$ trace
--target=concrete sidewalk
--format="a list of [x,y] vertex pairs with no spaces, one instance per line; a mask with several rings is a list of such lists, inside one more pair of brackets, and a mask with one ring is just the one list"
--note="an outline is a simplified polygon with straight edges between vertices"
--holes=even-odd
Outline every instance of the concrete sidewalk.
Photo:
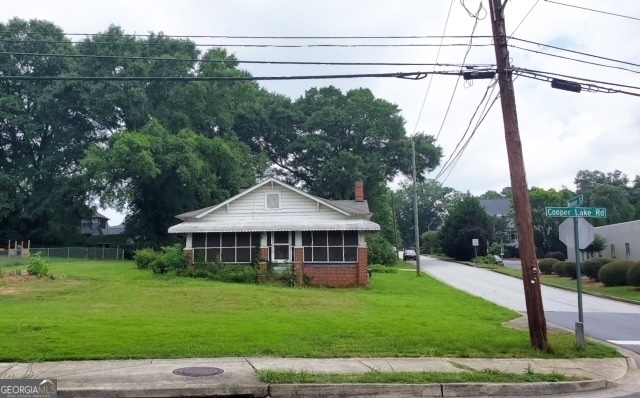
[[[626,377],[630,362],[625,358],[595,359],[474,359],[452,358],[384,358],[306,359],[284,358],[213,358],[209,359],[170,359],[44,362],[31,364],[21,363],[0,363],[0,378],[32,377],[58,379],[59,397],[135,397],[240,396],[373,396],[377,394],[387,396],[474,396],[476,391],[480,395],[505,396],[510,395],[534,395],[577,392],[603,388]],[[569,376],[580,376],[600,381],[585,383],[537,383],[534,387],[516,384],[484,385],[480,384],[466,385],[466,390],[454,389],[454,385],[324,385],[267,385],[259,380],[257,371],[268,370],[292,370],[316,373],[333,373],[354,374],[374,371],[391,372],[466,372],[465,368],[478,370],[495,369],[511,373],[523,373],[530,367],[535,373],[550,373],[554,371]],[[174,370],[186,367],[213,367],[223,369],[223,373],[215,376],[189,377],[173,374]],[[547,389],[548,384],[555,384],[555,390]],[[567,384],[562,389],[559,384]]]

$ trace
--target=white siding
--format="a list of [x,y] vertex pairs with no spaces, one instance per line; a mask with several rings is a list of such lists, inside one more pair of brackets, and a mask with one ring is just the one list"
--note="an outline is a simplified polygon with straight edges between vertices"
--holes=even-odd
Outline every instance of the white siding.
[[[241,197],[201,218],[200,221],[231,221],[235,219],[241,219],[245,220],[249,218],[262,221],[267,220],[275,220],[282,222],[288,219],[331,220],[343,220],[351,218],[324,205],[320,205],[314,200],[306,197],[287,188],[274,184],[272,190],[271,183],[266,185]],[[265,193],[280,193],[280,210],[266,210],[265,205]]]
[[[604,257],[611,257],[612,253],[612,245],[614,245],[615,251],[615,260],[627,260],[640,261],[640,220],[634,221],[598,227],[594,227],[594,232],[599,234],[607,240],[607,244],[605,248],[600,254]],[[629,255],[627,256],[626,246],[629,245]],[[572,254],[568,254],[572,257],[576,256]]]

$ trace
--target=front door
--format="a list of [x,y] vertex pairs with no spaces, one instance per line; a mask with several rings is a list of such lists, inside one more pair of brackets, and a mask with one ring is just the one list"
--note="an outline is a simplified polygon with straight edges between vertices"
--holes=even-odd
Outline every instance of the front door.
[[272,233],[272,246],[271,250],[273,262],[291,262],[291,232],[285,232],[277,231]]

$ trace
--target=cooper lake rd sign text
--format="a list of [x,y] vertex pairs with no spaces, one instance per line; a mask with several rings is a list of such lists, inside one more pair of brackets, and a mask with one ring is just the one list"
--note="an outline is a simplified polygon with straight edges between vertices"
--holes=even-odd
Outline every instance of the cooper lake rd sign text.
[[606,208],[592,208],[570,207],[546,207],[546,217],[569,217],[602,218],[606,218]]

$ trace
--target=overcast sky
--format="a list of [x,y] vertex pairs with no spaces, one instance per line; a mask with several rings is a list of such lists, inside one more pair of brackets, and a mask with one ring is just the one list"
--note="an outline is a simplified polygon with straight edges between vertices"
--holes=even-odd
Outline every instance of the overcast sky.
[[[3,3],[3,16],[51,20],[69,33],[93,33],[105,30],[111,23],[120,26],[128,33],[163,32],[168,35],[319,36],[409,36],[442,35],[451,0],[268,0],[205,1],[201,0],[110,1],[33,0]],[[619,169],[631,176],[640,174],[640,98],[622,94],[576,93],[552,89],[549,83],[519,77],[515,82],[517,107],[529,186],[550,188],[573,187],[573,179],[579,169],[610,171]],[[509,0],[506,9],[507,32],[511,33],[535,4],[534,8],[513,36],[634,63],[640,63],[640,21],[571,8],[541,0]],[[434,76],[421,117],[417,120],[430,80],[373,79],[269,82],[263,86],[296,99],[311,87],[333,84],[344,91],[358,87],[368,87],[375,95],[398,105],[406,121],[407,134],[420,131],[437,135],[457,79],[452,76]],[[476,194],[510,185],[500,101],[491,110],[444,184]],[[291,49],[229,47],[239,60],[281,60],[434,63],[437,47],[295,48]],[[513,66],[636,86],[640,86],[639,74],[512,49],[510,53]],[[488,81],[478,80],[469,88],[461,79],[438,141],[444,150],[443,164],[455,149],[487,87]],[[375,73],[405,71],[430,71],[432,67],[404,67],[268,66],[240,65],[255,76],[346,73]],[[640,18],[640,0],[562,0],[562,2]],[[470,35],[474,22],[458,0],[453,1],[446,35]],[[472,47],[466,64],[496,63],[493,47]],[[443,47],[439,57],[439,63],[462,63],[465,47]],[[381,44],[440,43],[436,40],[419,39],[358,40],[350,39],[337,42]],[[286,41],[214,39],[197,39],[200,44],[261,43],[282,44]],[[623,65],[511,41],[516,45],[551,53],[619,66]],[[490,18],[478,21],[475,35],[491,35]],[[122,215],[107,210],[112,226],[122,221]],[[463,3],[474,12],[478,9],[479,0],[467,0]],[[301,44],[334,42],[325,40],[297,40]],[[466,43],[466,39],[449,39],[445,43]],[[484,8],[489,9],[487,0],[483,0]],[[637,72],[640,68],[626,65]]]

